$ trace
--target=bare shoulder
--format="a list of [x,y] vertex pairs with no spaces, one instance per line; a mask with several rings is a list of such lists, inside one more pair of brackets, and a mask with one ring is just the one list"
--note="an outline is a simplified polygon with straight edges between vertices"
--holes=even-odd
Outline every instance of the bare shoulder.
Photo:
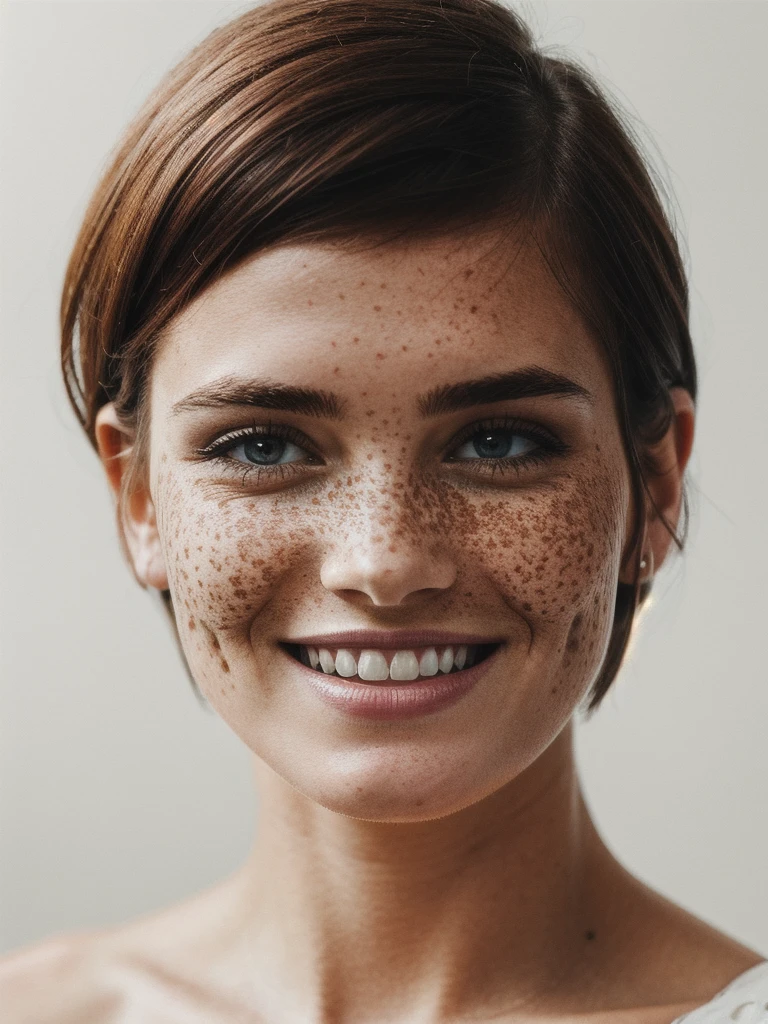
[[765,960],[761,954],[736,940],[649,887],[635,878],[631,878],[630,897],[622,908],[632,936],[633,950],[632,964],[642,963],[644,970],[632,972],[648,1001],[639,1005],[649,1005],[657,1001],[683,1007],[688,1011],[706,1004],[738,977]]
[[119,987],[99,957],[97,936],[92,933],[77,933],[52,938],[0,958],[0,1004],[3,1008],[3,1024],[106,1024],[117,1019],[122,1003]]
[[112,1024],[134,1022],[145,1024],[180,1022],[187,1024],[227,1024],[255,1019],[222,977],[219,966],[222,931],[226,924],[227,886],[221,886],[182,902],[113,927],[58,936],[0,959],[0,1024]]
[[765,958],[650,887],[625,868],[605,846],[598,845],[589,882],[594,918],[590,926],[588,949],[585,954],[594,982],[590,1009],[594,1012],[609,1010],[617,1021],[665,1024],[706,1005],[737,978],[762,962]]

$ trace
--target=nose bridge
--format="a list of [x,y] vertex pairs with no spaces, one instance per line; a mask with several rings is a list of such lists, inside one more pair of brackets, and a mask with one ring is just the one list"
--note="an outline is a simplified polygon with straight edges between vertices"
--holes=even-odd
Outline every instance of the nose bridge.
[[419,512],[419,504],[410,482],[386,471],[368,477],[339,509],[341,513],[333,542],[326,556],[321,576],[324,586],[329,590],[364,593],[376,605],[399,604],[415,591],[447,589],[456,577],[455,565],[441,538],[435,535]]
[[369,532],[390,537],[393,542],[410,534],[417,535],[418,505],[414,498],[411,486],[404,476],[381,473],[375,477],[371,477],[360,490],[360,512]]
[[416,504],[405,483],[391,477],[379,476],[371,479],[357,490],[354,510],[344,520],[349,546],[363,557],[373,559],[391,569],[399,560],[416,556],[418,552],[432,546],[433,540],[424,529],[419,530],[419,518]]

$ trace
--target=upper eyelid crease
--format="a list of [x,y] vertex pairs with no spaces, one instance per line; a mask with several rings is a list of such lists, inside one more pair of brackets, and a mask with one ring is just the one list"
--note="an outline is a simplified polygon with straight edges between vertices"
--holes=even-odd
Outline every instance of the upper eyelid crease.
[[[569,397],[592,404],[594,399],[590,392],[580,384],[562,375],[537,366],[531,366],[509,372],[433,388],[416,401],[422,417],[429,418],[481,405],[542,396]],[[343,420],[347,403],[335,394],[317,389],[284,384],[268,380],[251,380],[228,376],[206,384],[172,406],[172,415],[199,408],[244,406],[288,412],[335,420]]]
[[305,437],[303,432],[297,431],[289,425],[268,423],[270,424],[253,424],[227,432],[213,439],[208,445],[194,449],[197,455],[215,454],[223,450],[227,451],[254,437],[279,437],[303,449],[310,455],[314,456],[316,452],[310,439]]

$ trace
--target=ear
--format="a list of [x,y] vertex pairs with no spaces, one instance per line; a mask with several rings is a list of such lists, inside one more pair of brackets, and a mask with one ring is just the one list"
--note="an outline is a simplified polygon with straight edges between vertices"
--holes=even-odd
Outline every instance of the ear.
[[[150,492],[147,474],[133,474],[129,480],[128,473],[133,454],[134,436],[118,419],[113,402],[101,407],[96,417],[95,434],[99,455],[116,502],[119,516],[118,527],[135,576],[142,585],[162,590],[169,589],[168,577],[158,531],[154,504]],[[122,494],[127,485],[131,491]]]
[[[682,506],[684,473],[692,450],[694,436],[695,410],[693,400],[688,391],[681,387],[669,389],[675,413],[665,436],[649,450],[656,470],[647,476],[647,487],[653,502],[649,502],[645,533],[642,539],[641,557],[646,563],[640,574],[640,579],[650,579],[663,563],[673,542],[672,538],[664,523],[662,516],[673,528],[677,527]],[[632,583],[635,571],[634,560],[631,555],[626,558],[619,578],[621,582]]]

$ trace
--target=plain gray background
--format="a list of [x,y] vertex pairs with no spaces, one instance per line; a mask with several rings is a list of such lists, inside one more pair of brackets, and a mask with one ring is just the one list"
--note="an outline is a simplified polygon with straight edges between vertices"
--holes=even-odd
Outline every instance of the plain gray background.
[[[57,369],[57,310],[64,265],[89,194],[117,136],[155,82],[190,46],[245,5],[207,2],[48,3],[17,0],[2,7],[2,355],[0,456],[2,460],[0,774],[0,948],[8,949],[64,930],[116,922],[181,898],[234,870],[248,850],[257,815],[246,748],[218,720],[200,710],[189,689],[165,620],[120,560],[107,484],[67,405]],[[644,617],[630,660],[597,717],[578,729],[579,756],[588,799],[607,841],[630,869],[666,894],[763,953],[768,953],[768,815],[766,642],[767,354],[765,331],[768,226],[765,55],[768,8],[760,3],[552,2],[521,7],[546,42],[565,45],[601,76],[644,123],[662,173],[675,192],[692,274],[693,326],[701,373],[700,417],[691,480],[694,515],[688,550],[659,580],[653,607]]]

